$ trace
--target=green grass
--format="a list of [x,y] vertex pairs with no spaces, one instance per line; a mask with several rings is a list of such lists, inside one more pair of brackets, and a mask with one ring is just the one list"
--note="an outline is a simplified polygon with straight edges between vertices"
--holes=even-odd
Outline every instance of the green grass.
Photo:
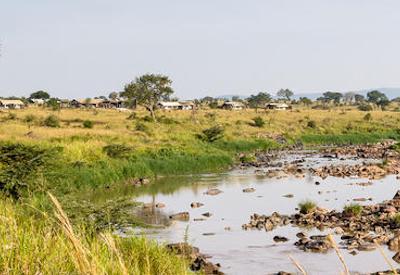
[[343,212],[346,214],[354,216],[359,216],[362,212],[363,209],[361,205],[354,203],[347,205],[344,208]]
[[316,209],[317,205],[316,203],[310,200],[306,200],[299,203],[298,206],[300,213],[304,214],[308,214],[313,212]]
[[26,205],[17,204],[4,198],[0,202],[0,274],[123,274],[125,269],[130,274],[188,274],[188,265],[185,261],[167,251],[164,247],[142,237],[120,238],[104,232],[100,235],[84,227],[75,227],[72,232],[64,229],[66,222],[59,221],[50,213],[35,212]]
[[391,139],[400,140],[400,133],[397,131],[386,131],[382,132],[377,132],[369,133],[357,132],[345,134],[305,134],[300,136],[300,140],[307,145],[348,145],[365,144],[369,144],[376,143],[384,139]]

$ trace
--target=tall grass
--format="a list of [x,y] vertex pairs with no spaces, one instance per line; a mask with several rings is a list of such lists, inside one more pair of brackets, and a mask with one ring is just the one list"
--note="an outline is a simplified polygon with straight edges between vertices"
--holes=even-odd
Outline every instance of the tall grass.
[[6,199],[0,199],[0,274],[128,274],[174,274],[188,274],[188,265],[184,260],[170,253],[163,247],[142,237],[124,238],[113,236],[106,232],[100,236],[84,227],[73,227],[59,204],[56,208],[56,215],[59,219],[54,219],[53,215],[46,213],[28,214],[27,206],[16,204]]

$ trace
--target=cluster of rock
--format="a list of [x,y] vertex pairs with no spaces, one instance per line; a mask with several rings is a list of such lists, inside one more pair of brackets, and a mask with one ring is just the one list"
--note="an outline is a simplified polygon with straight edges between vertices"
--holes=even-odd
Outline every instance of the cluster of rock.
[[193,247],[186,243],[174,243],[167,245],[167,249],[172,252],[185,258],[190,261],[190,269],[195,272],[201,272],[207,275],[216,274],[220,275],[225,274],[219,270],[221,265],[217,264],[214,264],[208,260],[207,256],[201,253],[197,247]]
[[311,170],[313,174],[320,177],[324,179],[329,176],[342,177],[342,178],[349,177],[356,177],[372,179],[380,179],[384,177],[388,174],[387,170],[375,164],[359,164],[351,166],[347,165],[329,166],[325,166],[315,169]]
[[[397,214],[400,210],[400,191],[398,191],[392,200],[385,201],[374,205],[361,206],[361,213],[353,213],[350,211],[330,211],[316,207],[311,213],[304,214],[298,213],[291,215],[281,215],[276,212],[269,216],[253,214],[250,219],[250,222],[242,226],[243,229],[256,229],[270,231],[279,226],[291,224],[300,227],[314,227],[322,230],[326,228],[332,228],[336,234],[342,235],[340,244],[342,247],[351,251],[363,251],[376,249],[374,243],[384,245],[388,245],[390,250],[397,252],[393,259],[400,263],[400,221]],[[323,252],[331,248],[325,236],[312,236],[308,238],[302,233],[295,245],[306,251]]]

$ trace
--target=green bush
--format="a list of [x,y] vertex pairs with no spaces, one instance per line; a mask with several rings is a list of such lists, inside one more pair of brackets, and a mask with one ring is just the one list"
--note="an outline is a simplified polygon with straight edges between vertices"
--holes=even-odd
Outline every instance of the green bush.
[[317,206],[313,201],[309,200],[305,200],[305,201],[299,203],[298,205],[300,213],[304,214],[308,214],[314,211]]
[[104,147],[103,148],[103,152],[107,154],[106,155],[112,158],[127,158],[131,156],[133,151],[133,149],[132,147],[120,144],[111,144]]
[[138,122],[137,124],[136,122],[135,130],[137,131],[146,132],[148,131],[148,127],[143,123]]
[[58,117],[54,115],[49,115],[48,118],[47,116],[43,122],[43,125],[47,127],[57,128],[60,127],[60,121]]
[[251,120],[253,120],[253,124],[252,124],[253,126],[261,128],[262,127],[265,125],[265,122],[263,118],[259,116],[256,117]]
[[89,129],[93,128],[94,123],[90,120],[85,120],[83,123],[83,127],[85,128],[89,128]]
[[313,129],[317,127],[317,125],[315,121],[313,120],[311,120],[307,122],[307,127],[309,128],[313,128]]
[[30,124],[35,122],[36,120],[37,122],[37,118],[36,116],[32,114],[29,114],[25,116],[23,120],[26,123]]
[[31,146],[20,144],[4,143],[0,145],[0,190],[8,196],[15,198],[19,198],[21,196],[27,191],[34,191],[41,187],[36,184],[33,184],[34,180],[37,180],[37,176],[46,168],[48,169],[52,159],[58,155],[60,149],[58,148],[46,149],[35,146]]
[[224,128],[220,126],[213,126],[213,127],[206,129],[202,131],[202,134],[196,136],[200,139],[204,141],[209,142],[211,143],[223,138],[224,134]]

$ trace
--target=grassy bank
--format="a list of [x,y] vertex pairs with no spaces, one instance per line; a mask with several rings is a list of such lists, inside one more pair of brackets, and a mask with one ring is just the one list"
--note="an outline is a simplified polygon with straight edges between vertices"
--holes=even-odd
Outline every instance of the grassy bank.
[[63,216],[62,210],[56,208],[56,215],[37,212],[33,209],[25,208],[28,206],[15,203],[3,198],[0,202],[0,274],[150,274],[188,274],[188,267],[186,262],[168,252],[164,247],[140,237],[128,238],[119,238],[108,233],[96,234],[87,228],[81,227],[74,228],[70,227],[68,219],[56,219],[57,215]]

